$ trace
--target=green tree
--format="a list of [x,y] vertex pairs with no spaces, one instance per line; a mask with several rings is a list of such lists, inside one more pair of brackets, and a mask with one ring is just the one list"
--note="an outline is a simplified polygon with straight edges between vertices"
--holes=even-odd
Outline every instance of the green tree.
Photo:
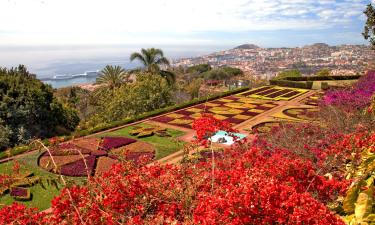
[[199,96],[200,89],[202,85],[203,82],[202,79],[195,79],[193,80],[185,86],[185,88],[186,92],[190,94],[191,99],[198,98]]
[[158,75],[144,72],[137,74],[137,78],[135,82],[128,85],[124,85],[112,92],[105,92],[100,96],[98,97],[95,110],[96,112],[90,119],[90,124],[93,126],[100,123],[109,123],[115,121],[117,121],[143,113],[167,106],[171,104],[171,94],[172,88],[165,79]]
[[152,48],[148,48],[150,49],[141,49],[141,52],[135,52],[131,54],[130,59],[131,61],[138,60],[143,66],[145,71],[152,74],[158,74],[167,79],[168,83],[170,84],[174,83],[176,78],[174,73],[169,71],[163,70],[159,67],[164,65],[169,66],[170,64],[169,60],[165,57],[163,51],[160,49]]
[[4,126],[3,122],[0,118],[0,150],[3,150],[10,146],[10,137],[12,132],[11,131],[8,126]]
[[320,69],[322,70],[318,71],[316,75],[319,76],[330,76],[330,70],[326,68],[323,68],[325,69]]
[[202,76],[207,80],[227,80],[239,75],[242,75],[243,73],[240,69],[229,67],[220,67],[222,68],[213,69],[208,71],[204,73],[202,73]]
[[188,68],[187,67],[187,72],[190,73],[195,73],[200,74],[211,70],[213,68],[208,64],[197,64],[199,65],[192,66]]
[[[6,69],[8,68],[0,68],[0,119],[3,123],[3,126],[10,130],[6,132],[9,140],[9,146],[23,142],[35,137],[39,138],[50,137],[59,134],[68,133],[73,130],[78,125],[79,119],[76,112],[60,103],[53,95],[53,91],[51,86],[47,85],[36,79],[35,75],[29,73],[25,67],[21,65],[16,68]],[[2,137],[5,136],[3,132]]]
[[283,71],[279,73],[276,77],[276,79],[282,79],[288,77],[301,77],[302,75],[300,71],[298,70],[285,70],[287,71]]
[[96,79],[96,83],[99,84],[103,84],[111,90],[115,88],[120,87],[123,83],[127,82],[129,78],[129,74],[127,74],[125,70],[120,66],[115,66],[107,65],[100,73],[98,78]]
[[366,23],[364,28],[364,32],[362,34],[364,38],[370,42],[372,49],[374,49],[375,51],[375,9],[371,3],[369,4],[368,4],[366,9],[364,12],[367,18]]

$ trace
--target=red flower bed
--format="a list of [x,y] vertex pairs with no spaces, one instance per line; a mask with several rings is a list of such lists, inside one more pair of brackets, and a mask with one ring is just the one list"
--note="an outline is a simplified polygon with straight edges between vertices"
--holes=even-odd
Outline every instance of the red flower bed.
[[10,195],[13,197],[26,197],[28,192],[26,188],[17,187],[13,187],[12,189],[11,187]]
[[126,160],[130,160],[136,162],[134,163],[138,163],[143,159],[141,158],[145,158],[147,160],[152,160],[155,156],[155,154],[150,152],[128,152],[126,155]]
[[[4,207],[0,210],[0,220],[5,225],[21,218],[33,218],[32,222],[26,219],[24,224],[59,224],[63,223],[76,224],[81,224],[81,219],[88,224],[112,224],[119,220],[124,224],[156,224],[162,220],[166,223],[187,224],[337,224],[344,225],[343,221],[328,209],[325,204],[337,198],[339,194],[345,193],[348,185],[347,181],[341,181],[340,174],[333,174],[332,179],[319,175],[320,163],[338,153],[340,159],[345,160],[344,155],[371,147],[375,134],[357,133],[352,135],[345,136],[342,140],[328,147],[319,150],[326,155],[320,155],[318,162],[304,158],[286,149],[252,147],[251,145],[228,149],[223,153],[223,157],[215,159],[215,168],[212,174],[212,160],[195,164],[187,164],[183,166],[150,166],[125,163],[115,165],[106,173],[84,187],[73,187],[69,188],[71,199],[67,193],[67,189],[63,190],[60,196],[53,200],[51,215],[41,218],[34,212],[23,209],[16,205]],[[219,123],[218,126],[203,126],[198,128],[210,128],[201,133],[200,137],[211,130],[222,129]]]
[[106,151],[110,150],[111,149],[116,148],[130,144],[136,142],[137,140],[129,138],[123,137],[104,137],[101,144],[100,148]]
[[[92,155],[85,158],[85,162],[84,163],[83,159],[64,165],[61,167],[60,172],[62,175],[71,176],[87,176],[88,174],[92,175],[94,170],[96,160],[96,156],[95,156]],[[87,164],[87,169],[86,171],[86,166]]]
[[[71,143],[63,143],[58,145],[57,145],[50,148],[50,151],[53,156],[73,155],[77,155],[81,154],[78,152],[80,152],[83,154],[88,154],[92,151],[91,150],[82,148],[75,145]],[[43,154],[45,155],[49,155],[48,151]]]
[[94,150],[96,151],[92,151],[91,155],[98,157],[105,156],[109,155],[108,154],[108,152],[106,151],[98,150]]

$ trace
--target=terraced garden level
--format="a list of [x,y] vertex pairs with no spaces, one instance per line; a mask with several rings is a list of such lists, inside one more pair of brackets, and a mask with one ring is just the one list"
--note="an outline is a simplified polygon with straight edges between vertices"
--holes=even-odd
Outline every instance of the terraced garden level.
[[237,95],[251,98],[269,100],[278,101],[283,100],[288,101],[308,92],[310,90],[292,88],[288,88],[275,86],[265,86],[267,87],[262,87],[238,94]]
[[208,113],[213,114],[216,118],[221,120],[226,121],[234,125],[242,123],[260,114],[272,109],[279,105],[269,101],[263,101],[251,99],[238,95],[227,97],[201,104],[185,109],[177,111],[152,119],[154,121],[171,125],[192,129],[192,122],[197,118],[201,117],[202,113]]

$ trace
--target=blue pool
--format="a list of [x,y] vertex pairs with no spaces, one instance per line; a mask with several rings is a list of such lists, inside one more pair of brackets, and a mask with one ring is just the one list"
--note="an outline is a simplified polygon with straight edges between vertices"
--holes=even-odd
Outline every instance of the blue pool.
[[[234,142],[232,135],[233,136],[235,136],[239,138],[236,140],[240,140],[246,137],[246,135],[238,133],[231,133],[232,136],[229,136],[229,134],[225,131],[219,131],[209,139],[215,143],[219,143],[227,145],[232,145]],[[225,141],[222,140],[226,139],[225,140]],[[221,142],[222,141],[224,142]]]

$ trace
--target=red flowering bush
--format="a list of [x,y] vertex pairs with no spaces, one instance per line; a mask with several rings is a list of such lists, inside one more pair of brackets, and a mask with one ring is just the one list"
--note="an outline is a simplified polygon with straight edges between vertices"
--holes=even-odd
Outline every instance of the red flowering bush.
[[[343,214],[342,209],[344,204],[339,197],[347,194],[351,180],[345,179],[352,171],[345,169],[349,162],[354,168],[365,161],[361,154],[366,151],[375,152],[375,133],[358,129],[349,134],[329,132],[318,126],[304,124],[290,128],[288,139],[279,132],[273,139],[259,138],[253,143],[240,143],[224,150],[214,163],[209,160],[187,161],[179,165],[147,165],[146,160],[136,163],[127,161],[112,166],[111,170],[98,177],[90,177],[86,186],[73,186],[65,189],[53,200],[50,214],[42,214],[17,204],[4,207],[0,210],[0,224],[7,224],[177,224],[345,224],[333,209]],[[200,144],[207,145],[210,137],[219,130],[234,132],[230,124],[216,119],[207,113],[193,123],[193,127],[196,131],[197,140]],[[328,208],[332,204],[338,206]]]
[[[344,224],[341,219],[327,208],[326,204],[337,200],[337,196],[345,194],[350,181],[342,179],[342,174],[334,174],[330,177],[320,175],[319,165],[339,154],[343,161],[349,152],[356,152],[361,149],[370,148],[374,145],[375,135],[361,132],[356,132],[321,150],[326,155],[317,161],[308,159],[286,149],[253,147],[249,144],[225,150],[222,158],[217,158],[216,163],[214,185],[211,187],[211,162],[186,163],[179,166],[141,165],[125,162],[113,166],[111,170],[100,177],[91,179],[85,187],[76,186],[63,190],[60,196],[52,200],[52,214],[43,216],[44,224],[61,224],[65,223],[76,224],[159,224],[167,223],[184,224],[271,224],[275,223],[286,224]],[[8,206],[0,210],[0,218],[7,217],[8,222],[19,218],[21,215],[6,215],[16,206]],[[35,212],[24,210],[22,215],[36,216]],[[23,224],[33,224],[33,221],[27,221]]]
[[196,132],[196,136],[198,143],[199,143],[206,146],[208,143],[208,139],[216,133],[217,131],[222,130],[229,132],[233,132],[235,131],[232,127],[232,125],[228,122],[217,119],[211,114],[202,114],[202,117],[199,118],[194,121],[192,126],[193,128]]

